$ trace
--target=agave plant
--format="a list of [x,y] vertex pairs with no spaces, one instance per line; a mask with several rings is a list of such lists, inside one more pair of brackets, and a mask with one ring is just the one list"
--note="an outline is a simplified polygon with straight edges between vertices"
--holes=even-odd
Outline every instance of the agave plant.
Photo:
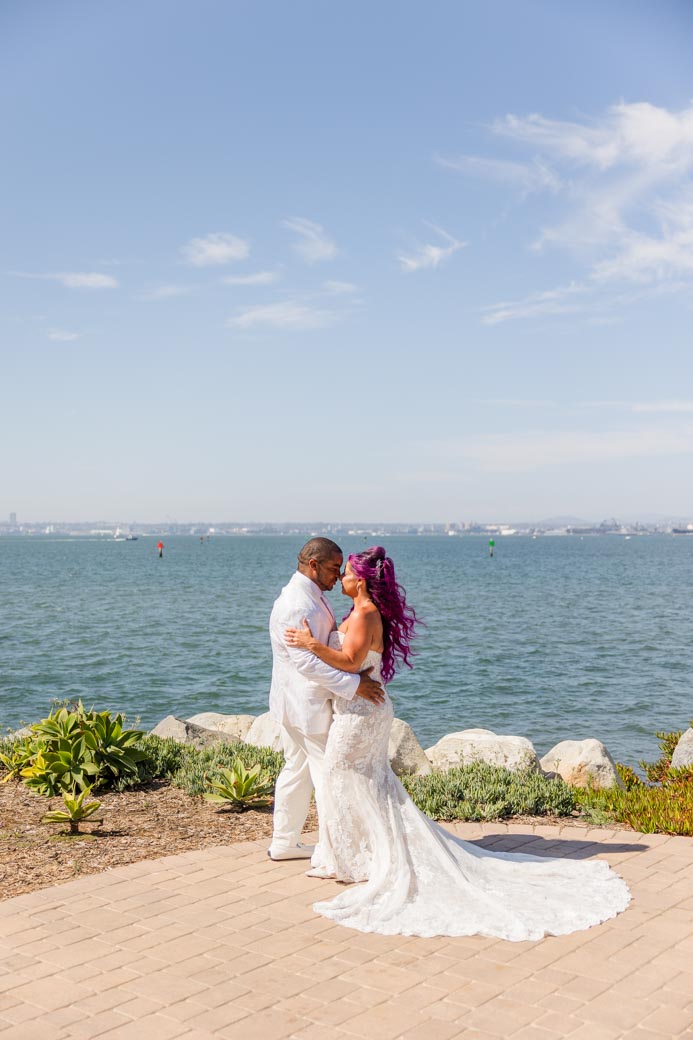
[[262,772],[259,763],[248,770],[238,758],[230,768],[219,768],[215,777],[208,780],[209,791],[203,795],[209,802],[230,806],[242,811],[247,808],[260,808],[270,804],[274,786],[272,779]]
[[99,772],[99,767],[95,761],[93,754],[86,749],[83,736],[73,741],[62,739],[52,746],[55,750],[39,749],[33,758],[30,765],[20,771],[26,785],[40,794],[51,796],[64,792],[73,793],[91,788]]
[[101,807],[101,802],[95,801],[85,804],[85,798],[91,793],[91,788],[87,787],[75,798],[67,794],[62,795],[65,806],[65,811],[58,810],[50,812],[44,815],[43,822],[50,823],[69,823],[69,834],[79,834],[79,824],[92,817]]
[[86,711],[81,701],[76,704],[58,708],[47,718],[31,727],[33,755],[28,756],[19,772],[29,787],[43,795],[55,795],[64,792],[74,794],[87,788],[112,784],[124,777],[137,776],[139,762],[146,758],[146,752],[135,746],[143,735],[141,731],[123,729],[123,715],[112,717],[109,712]]
[[20,778],[23,769],[27,768],[31,763],[36,753],[36,748],[31,738],[23,738],[25,739],[11,746],[8,754],[0,752],[0,762],[7,772],[0,782],[4,783],[14,779]]
[[85,730],[84,737],[87,747],[93,750],[101,775],[109,781],[117,780],[125,774],[130,775],[137,775],[137,763],[146,759],[148,753],[134,746],[144,735],[142,731],[133,729],[123,729],[123,716],[119,714],[112,719],[109,712],[91,712],[89,716],[89,728]]

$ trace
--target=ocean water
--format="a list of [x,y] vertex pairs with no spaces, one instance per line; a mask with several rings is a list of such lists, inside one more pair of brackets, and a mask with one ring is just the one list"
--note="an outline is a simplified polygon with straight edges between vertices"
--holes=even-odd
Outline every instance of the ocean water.
[[[416,644],[415,670],[401,672],[389,687],[397,715],[410,723],[425,748],[447,733],[474,726],[529,737],[541,756],[561,739],[600,738],[617,759],[632,765],[658,756],[654,731],[686,728],[693,715],[693,539],[659,536],[502,538],[490,560],[486,538],[402,537],[383,539],[410,601],[425,622]],[[271,668],[267,623],[272,602],[293,571],[300,537],[165,537],[164,559],[158,559],[155,537],[124,543],[102,538],[0,537],[0,728],[15,727],[47,715],[53,698],[81,697],[88,705],[122,711],[148,729],[170,712],[185,718],[202,711],[257,714],[266,710]],[[330,597],[338,619],[347,609],[338,585]],[[364,549],[363,538],[345,538],[345,553]]]

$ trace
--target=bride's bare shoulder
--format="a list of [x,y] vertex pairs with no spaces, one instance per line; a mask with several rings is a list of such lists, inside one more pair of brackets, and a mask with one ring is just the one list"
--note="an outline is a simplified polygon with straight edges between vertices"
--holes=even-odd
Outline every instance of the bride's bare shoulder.
[[371,630],[377,628],[381,623],[381,616],[377,607],[372,603],[365,603],[353,609],[348,620],[354,621],[358,624],[364,625]]

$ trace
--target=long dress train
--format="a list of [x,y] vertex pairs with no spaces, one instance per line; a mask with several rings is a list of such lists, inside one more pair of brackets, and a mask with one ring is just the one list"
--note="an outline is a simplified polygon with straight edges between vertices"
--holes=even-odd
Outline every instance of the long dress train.
[[[375,706],[359,697],[350,702],[335,697],[333,720],[326,749],[323,780],[318,797],[320,840],[313,857],[313,873],[355,883],[330,900],[314,904],[315,912],[358,931],[431,937],[479,934],[515,941],[536,940],[547,934],[560,935],[587,928],[618,915],[631,901],[627,885],[605,862],[550,858],[485,850],[453,836],[417,809],[388,763],[388,740],[394,712],[388,695],[384,706]],[[370,651],[363,667],[374,666],[373,677],[380,677],[381,655]]]

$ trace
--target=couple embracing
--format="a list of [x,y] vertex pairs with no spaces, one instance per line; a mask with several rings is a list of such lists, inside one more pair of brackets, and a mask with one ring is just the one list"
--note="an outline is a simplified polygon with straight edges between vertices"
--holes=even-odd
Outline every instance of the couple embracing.
[[[351,883],[329,902],[315,903],[315,911],[345,926],[368,932],[425,936],[483,935],[521,941],[578,931],[615,916],[627,906],[630,896],[624,881],[604,862],[561,859],[492,852],[455,837],[418,810],[389,766],[388,746],[393,714],[392,703],[381,683],[390,681],[398,665],[409,664],[410,645],[416,620],[383,547],[374,547],[349,557],[343,571],[343,551],[329,538],[313,538],[300,550],[297,570],[274,604],[269,626],[274,658],[269,710],[281,728],[285,764],[276,784],[273,839],[267,854],[274,860],[312,859],[308,875]],[[338,628],[325,594],[339,581],[354,605]],[[319,840],[314,849],[299,843],[314,788],[319,820]]]

